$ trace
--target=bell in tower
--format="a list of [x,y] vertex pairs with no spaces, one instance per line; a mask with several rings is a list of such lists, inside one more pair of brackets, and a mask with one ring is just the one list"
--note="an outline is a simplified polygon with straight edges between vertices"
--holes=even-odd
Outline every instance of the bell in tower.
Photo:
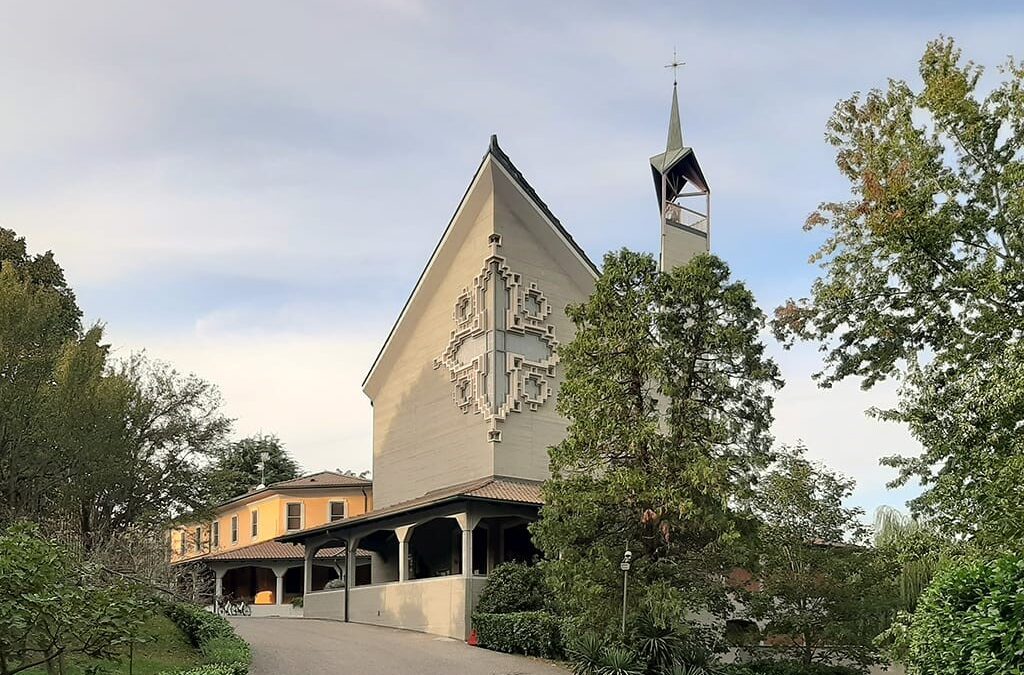
[[[683,145],[678,102],[677,85],[674,81],[668,138],[665,152],[652,157],[650,161],[661,217],[661,241],[660,262],[661,270],[666,271],[686,263],[695,255],[710,252],[710,189],[692,148]],[[675,68],[682,64],[676,62],[668,66]]]

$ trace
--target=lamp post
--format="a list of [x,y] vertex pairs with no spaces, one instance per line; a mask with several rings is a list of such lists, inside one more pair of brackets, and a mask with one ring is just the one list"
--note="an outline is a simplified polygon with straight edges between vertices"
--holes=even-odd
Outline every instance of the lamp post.
[[623,573],[623,585],[622,626],[622,631],[625,635],[626,627],[627,603],[628,579],[628,575],[631,565],[632,553],[627,549],[624,554],[620,567]]

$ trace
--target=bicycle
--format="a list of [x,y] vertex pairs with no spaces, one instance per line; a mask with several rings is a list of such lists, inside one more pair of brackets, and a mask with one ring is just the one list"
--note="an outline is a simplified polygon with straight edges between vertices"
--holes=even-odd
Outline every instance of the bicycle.
[[240,599],[229,605],[229,613],[233,616],[251,616],[251,606],[244,599]]

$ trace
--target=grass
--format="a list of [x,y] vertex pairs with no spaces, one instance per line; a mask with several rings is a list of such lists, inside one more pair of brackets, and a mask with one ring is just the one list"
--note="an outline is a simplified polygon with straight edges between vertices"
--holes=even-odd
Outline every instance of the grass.
[[[162,672],[173,672],[186,670],[202,662],[202,655],[192,647],[178,628],[160,612],[147,619],[143,630],[149,641],[135,646],[131,675],[156,675]],[[120,661],[101,661],[79,658],[70,659],[65,668],[65,675],[85,675],[93,673],[101,673],[105,675],[127,675],[129,671],[129,661],[126,650]],[[24,675],[46,675],[45,667],[24,671]]]

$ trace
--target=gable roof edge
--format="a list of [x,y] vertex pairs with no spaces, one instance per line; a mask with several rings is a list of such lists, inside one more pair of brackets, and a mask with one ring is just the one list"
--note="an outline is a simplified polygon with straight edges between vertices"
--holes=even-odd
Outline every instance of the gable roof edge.
[[364,391],[419,290],[429,270],[450,233],[466,202],[469,195],[477,183],[488,158],[493,158],[527,199],[536,206],[550,226],[585,267],[597,278],[600,274],[599,270],[547,206],[497,143],[497,135],[492,135],[487,151],[484,155],[471,181],[437,244],[433,250],[412,291],[408,297],[361,384]]

